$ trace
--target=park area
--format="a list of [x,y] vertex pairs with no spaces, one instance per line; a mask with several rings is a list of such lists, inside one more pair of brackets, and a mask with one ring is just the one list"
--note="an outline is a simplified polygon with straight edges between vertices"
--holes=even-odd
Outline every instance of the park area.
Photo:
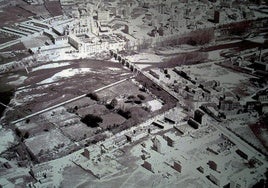
[[[15,134],[24,142],[30,156],[37,162],[42,162],[61,157],[69,153],[88,145],[93,144],[124,130],[135,126],[151,117],[163,112],[167,109],[172,107],[176,104],[166,92],[162,91],[140,75],[133,77],[133,74],[121,66],[121,64],[107,61],[87,60],[64,61],[49,63],[41,63],[28,69],[29,73],[22,76],[11,74],[5,79],[12,79],[14,83],[19,82],[13,98],[10,103],[13,108],[6,111],[4,115],[7,121],[11,122],[43,110],[50,109],[37,115],[16,123],[14,128]],[[61,105],[51,109],[50,108],[76,97],[80,97],[78,99]],[[53,138],[49,135],[54,135]]]

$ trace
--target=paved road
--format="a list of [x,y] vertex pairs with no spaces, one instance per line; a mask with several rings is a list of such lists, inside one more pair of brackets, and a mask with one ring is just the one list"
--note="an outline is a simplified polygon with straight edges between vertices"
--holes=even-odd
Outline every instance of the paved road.
[[[73,98],[61,103],[55,105],[44,109],[40,111],[34,113],[26,116],[25,117],[11,122],[12,125],[25,120],[34,116],[36,116],[48,111],[52,110],[59,107],[72,102],[80,99],[86,97],[87,94],[82,94],[84,95],[81,95],[77,97]],[[108,88],[121,83],[129,79],[134,78],[134,76],[132,76],[132,77],[124,79],[108,85],[100,88],[93,91],[95,93]]]
[[12,108],[10,107],[9,106],[4,104],[5,103],[0,102],[0,105],[4,106],[6,108]]

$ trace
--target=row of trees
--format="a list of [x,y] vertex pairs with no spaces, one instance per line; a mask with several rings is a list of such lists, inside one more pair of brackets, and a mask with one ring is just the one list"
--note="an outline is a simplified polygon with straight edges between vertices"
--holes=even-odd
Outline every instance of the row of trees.
[[239,36],[244,34],[248,32],[252,26],[252,22],[250,21],[242,21],[242,22],[226,24],[220,27],[222,33],[223,32],[225,33],[223,34],[231,35],[235,35]]
[[159,68],[172,68],[177,66],[186,65],[190,65],[197,64],[201,62],[203,62],[208,59],[208,54],[203,52],[192,52],[190,53],[180,54],[175,57],[168,60],[163,63],[162,62],[160,66],[159,64]]
[[173,46],[185,44],[194,45],[202,45],[206,44],[210,42],[214,39],[214,29],[201,29],[203,30],[198,30],[182,35],[175,35],[168,37],[164,38],[160,38],[155,42],[155,46],[158,47]]
[[132,44],[129,42],[126,43],[125,48],[127,50],[137,50],[139,51],[153,46],[157,48],[160,47],[173,46],[185,44],[194,45],[203,45],[208,43],[212,41],[215,37],[213,28],[208,28],[210,29],[201,29],[194,31],[192,31],[186,34],[180,34],[167,36],[144,39]]

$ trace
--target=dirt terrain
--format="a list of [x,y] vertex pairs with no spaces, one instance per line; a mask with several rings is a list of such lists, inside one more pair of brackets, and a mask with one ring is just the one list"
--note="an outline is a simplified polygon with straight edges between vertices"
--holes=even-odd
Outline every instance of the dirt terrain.
[[[68,65],[57,68],[52,68],[44,69],[33,71],[30,68],[30,72],[27,77],[24,81],[22,88],[18,88],[19,92],[18,91],[15,98],[19,103],[23,103],[23,105],[16,105],[16,111],[21,111],[25,115],[38,111],[56,104],[67,100],[80,95],[89,93],[94,90],[106,85],[108,85],[114,82],[125,78],[130,75],[123,76],[121,75],[129,72],[119,67],[122,65],[109,62],[98,61],[94,60],[77,60],[72,62]],[[68,70],[74,69],[81,70],[85,69],[89,70],[88,72],[71,77],[64,77],[61,79],[49,81],[50,77],[67,69]],[[9,120],[14,120],[23,116],[14,117],[13,112],[9,111],[10,112],[6,114]],[[116,71],[107,68],[117,68]],[[33,99],[28,100],[26,99],[30,97]],[[62,72],[63,76],[67,72]],[[47,82],[41,82],[47,79]],[[36,68],[41,65],[39,65],[34,68]]]

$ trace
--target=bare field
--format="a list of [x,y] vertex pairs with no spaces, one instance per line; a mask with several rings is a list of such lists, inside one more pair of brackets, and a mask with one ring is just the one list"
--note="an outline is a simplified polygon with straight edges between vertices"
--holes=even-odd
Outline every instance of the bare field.
[[[84,94],[90,93],[94,90],[112,83],[123,79],[128,77],[130,75],[126,75],[127,71],[125,69],[121,69],[119,64],[108,62],[85,60],[80,60],[79,64],[75,61],[69,62],[69,65],[56,68],[45,67],[44,69],[40,69],[35,71],[34,69],[25,77],[27,77],[24,81],[24,88],[19,88],[19,90],[16,94],[15,100],[16,104],[16,110],[30,113],[38,111],[48,107],[78,96]],[[6,113],[9,120],[15,120],[12,114]],[[45,65],[39,65],[34,68],[36,69]],[[111,69],[111,67],[118,68],[116,69]],[[58,62],[60,64],[66,62]]]
[[27,11],[20,7],[15,6],[11,6],[3,9],[3,10],[0,14],[0,18],[1,22],[0,23],[0,27],[11,25],[15,23],[27,20],[27,18],[34,15],[34,14],[31,13]]
[[62,14],[62,10],[61,5],[59,1],[45,1],[44,4],[46,8],[52,16],[58,16]]

